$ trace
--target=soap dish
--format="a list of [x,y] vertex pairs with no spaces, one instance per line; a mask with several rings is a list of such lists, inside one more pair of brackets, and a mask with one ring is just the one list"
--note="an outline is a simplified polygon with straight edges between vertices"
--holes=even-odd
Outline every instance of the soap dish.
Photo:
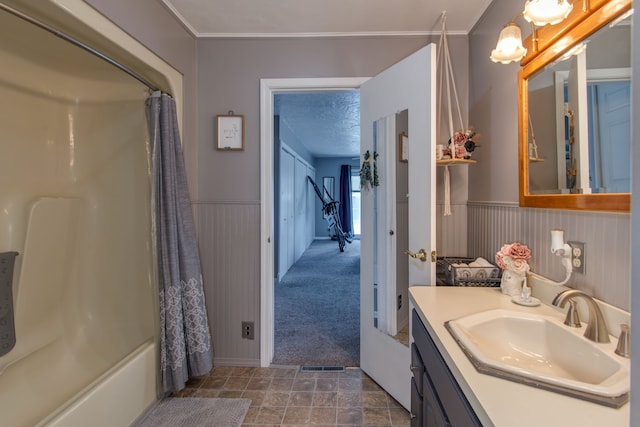
[[513,296],[511,301],[516,304],[531,307],[539,306],[541,304],[540,300],[534,297],[530,297],[528,301],[521,298],[523,297],[520,296]]

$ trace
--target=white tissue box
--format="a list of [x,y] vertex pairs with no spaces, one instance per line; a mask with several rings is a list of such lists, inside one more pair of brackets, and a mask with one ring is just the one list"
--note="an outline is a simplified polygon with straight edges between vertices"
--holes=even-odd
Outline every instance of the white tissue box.
[[501,276],[501,269],[489,262],[481,258],[457,257],[442,257],[437,259],[437,274],[445,285],[452,286],[473,286],[496,287],[500,286]]

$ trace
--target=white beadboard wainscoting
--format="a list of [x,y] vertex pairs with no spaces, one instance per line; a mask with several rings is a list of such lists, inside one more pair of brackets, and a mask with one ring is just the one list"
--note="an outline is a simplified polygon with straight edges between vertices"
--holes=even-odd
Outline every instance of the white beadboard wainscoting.
[[471,256],[474,254],[469,254],[467,248],[467,207],[466,202],[451,202],[451,215],[444,216],[444,203],[436,203],[436,245],[438,256],[461,257]]
[[512,203],[490,203],[468,202],[468,255],[473,256],[482,256],[493,262],[495,254],[503,244],[518,241],[529,246],[532,251],[530,263],[532,271],[557,281],[563,281],[566,273],[558,257],[550,253],[551,238],[550,229],[563,229],[565,241],[577,241],[585,243],[585,274],[574,273],[567,286],[583,290],[593,296],[626,311],[630,311],[630,213],[589,212],[562,210],[521,208]]
[[[197,202],[193,203],[202,268],[207,309],[214,349],[214,365],[251,366],[260,366],[260,201],[225,202]],[[243,339],[241,335],[241,321],[255,321],[255,340]]]
[[[446,256],[482,256],[493,262],[495,253],[503,244],[518,241],[528,245],[532,251],[531,266],[533,271],[557,281],[564,280],[564,270],[559,259],[550,253],[550,229],[564,229],[566,241],[584,241],[586,254],[586,275],[574,274],[568,285],[585,291],[604,301],[627,311],[630,305],[630,214],[606,213],[522,208],[512,203],[453,202],[451,216],[443,217],[443,204],[437,203],[437,246],[439,254]],[[204,286],[214,348],[214,361],[215,365],[260,366],[260,201],[226,202],[197,202],[193,203],[203,272]],[[241,338],[241,321],[255,321],[256,340]]]

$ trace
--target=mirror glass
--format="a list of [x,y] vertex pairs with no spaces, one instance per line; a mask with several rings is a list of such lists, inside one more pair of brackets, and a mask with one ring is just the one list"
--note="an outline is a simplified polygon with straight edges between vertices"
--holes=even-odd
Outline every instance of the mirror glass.
[[631,32],[630,17],[613,25],[607,25],[576,44],[566,54],[543,67],[528,79],[528,125],[527,140],[529,193],[533,195],[550,194],[581,194],[630,193],[631,151]]
[[374,303],[374,326],[380,331],[393,337],[407,346],[409,342],[408,265],[408,257],[403,253],[403,249],[408,247],[409,234],[408,225],[408,167],[407,162],[402,161],[399,150],[399,135],[408,133],[408,109],[396,114],[382,118],[373,123],[373,149],[378,155],[376,164],[381,184],[374,188]]

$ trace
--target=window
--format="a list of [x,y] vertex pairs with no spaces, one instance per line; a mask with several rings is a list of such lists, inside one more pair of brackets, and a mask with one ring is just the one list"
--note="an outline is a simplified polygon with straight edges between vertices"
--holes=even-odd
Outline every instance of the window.
[[358,175],[351,175],[351,192],[352,210],[353,228],[353,232],[355,236],[359,236],[361,233],[361,216],[360,212],[361,206],[360,178],[358,173]]

